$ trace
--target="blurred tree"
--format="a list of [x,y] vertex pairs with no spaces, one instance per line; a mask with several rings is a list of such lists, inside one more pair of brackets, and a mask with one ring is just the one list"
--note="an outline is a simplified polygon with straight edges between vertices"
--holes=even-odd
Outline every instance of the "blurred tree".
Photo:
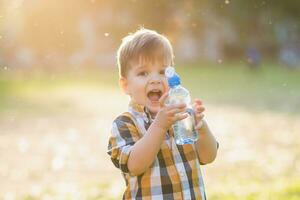
[[233,1],[227,0],[222,4],[218,1],[210,1],[215,10],[221,18],[226,18],[234,24],[238,34],[241,47],[248,47],[254,43],[260,48],[265,51],[269,51],[271,55],[274,55],[276,48],[278,48],[276,39],[275,34],[275,26],[282,21],[287,19],[299,23],[300,19],[300,1],[288,0],[284,1],[276,0],[260,0],[238,1]]
[[[283,42],[279,43],[275,28],[279,25],[288,21],[292,24],[298,26],[300,19],[300,1],[288,0],[284,1],[276,0],[256,0],[242,1],[226,0],[222,1],[216,0],[189,0],[185,1],[173,0],[155,0],[151,1],[141,0],[114,0],[110,1],[92,0],[80,0],[75,3],[70,0],[61,1],[57,0],[47,0],[43,1],[23,1],[18,9],[12,9],[11,12],[18,12],[18,15],[7,15],[5,29],[9,31],[10,40],[5,40],[3,43],[6,49],[4,53],[8,59],[14,61],[17,53],[23,58],[44,58],[43,65],[53,62],[63,62],[80,63],[84,60],[90,59],[92,64],[97,59],[101,61],[113,53],[118,46],[122,37],[130,32],[134,32],[139,26],[154,29],[168,36],[175,48],[179,45],[185,53],[186,49],[196,52],[197,59],[211,56],[213,60],[225,57],[239,58],[243,55],[243,51],[250,46],[258,49],[266,55],[275,56]],[[8,0],[0,1],[0,12],[13,3]],[[299,40],[299,34],[295,34],[295,41]],[[0,32],[2,23],[0,18]]]

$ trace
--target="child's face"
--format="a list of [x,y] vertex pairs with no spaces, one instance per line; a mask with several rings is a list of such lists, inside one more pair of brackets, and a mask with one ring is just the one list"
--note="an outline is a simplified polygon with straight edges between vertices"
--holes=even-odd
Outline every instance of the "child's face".
[[128,72],[127,77],[125,81],[126,83],[125,92],[130,96],[133,101],[139,104],[146,106],[153,116],[159,111],[160,107],[159,98],[165,93],[169,90],[166,78],[164,74],[165,69],[167,66],[160,62],[142,62],[140,61],[132,64],[131,68]]

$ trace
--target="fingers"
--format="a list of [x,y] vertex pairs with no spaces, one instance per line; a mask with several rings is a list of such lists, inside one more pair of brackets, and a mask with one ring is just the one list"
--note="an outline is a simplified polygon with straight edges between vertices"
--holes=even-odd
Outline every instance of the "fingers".
[[161,107],[164,107],[165,106],[165,102],[168,96],[168,92],[165,93],[160,97],[159,102]]
[[203,123],[204,114],[201,112],[199,113],[195,113],[196,121],[197,125],[196,123],[195,129],[198,130],[202,127]]
[[184,108],[176,108],[172,109],[169,111],[167,112],[172,115],[179,113],[187,111],[186,110],[185,106]]
[[196,111],[195,116],[195,120],[196,124],[195,128],[197,131],[200,130],[201,126],[202,128],[203,122],[204,114],[200,112],[201,113],[197,113]]
[[198,99],[195,99],[193,104],[193,108],[195,112],[199,112],[199,113],[204,111],[205,110],[205,106],[204,108],[202,101]]
[[190,114],[186,113],[186,104],[184,103],[179,103],[181,104],[176,104],[168,106],[167,109],[167,113],[171,118],[173,122],[179,121],[188,117],[189,115]]
[[174,121],[179,121],[184,119],[188,117],[190,115],[188,113],[184,113],[182,114],[176,114],[174,117]]
[[204,114],[202,113],[196,113],[195,116],[196,114],[197,121],[199,121],[203,119],[204,118]]
[[194,109],[195,112],[200,113],[204,111],[205,111],[205,107],[203,106],[195,106]]
[[178,103],[180,104],[175,104],[168,106],[167,105],[167,110],[172,111],[170,110],[178,109],[183,110],[181,109],[186,109],[186,104],[184,103]]
[[195,103],[199,105],[202,105],[204,103],[199,99],[195,99],[194,102]]
[[198,121],[200,122],[196,125],[195,129],[197,130],[201,129],[201,128],[204,123],[202,119],[201,121]]

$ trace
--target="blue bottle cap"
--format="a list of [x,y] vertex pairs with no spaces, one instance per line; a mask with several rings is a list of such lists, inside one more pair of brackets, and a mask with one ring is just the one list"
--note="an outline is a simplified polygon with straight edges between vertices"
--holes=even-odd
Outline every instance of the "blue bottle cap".
[[168,77],[168,84],[171,88],[175,86],[182,84],[181,83],[180,77],[175,73],[172,77]]
[[166,76],[168,81],[168,85],[172,88],[173,87],[181,84],[181,82],[180,78],[176,72],[175,73],[175,68],[171,66],[168,66],[165,71],[165,76]]

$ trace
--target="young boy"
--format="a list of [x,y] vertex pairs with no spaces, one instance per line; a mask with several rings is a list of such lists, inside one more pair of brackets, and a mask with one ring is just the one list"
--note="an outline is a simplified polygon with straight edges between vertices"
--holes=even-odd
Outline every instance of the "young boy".
[[167,93],[169,89],[164,74],[164,69],[168,66],[173,66],[173,51],[170,43],[167,38],[154,31],[145,29],[141,29],[134,33],[124,38],[119,48],[117,56],[119,71],[119,85],[126,94],[130,96],[130,102],[128,111],[118,116],[113,122],[111,131],[111,135],[109,139],[108,152],[114,165],[121,170],[123,176],[126,182],[126,188],[122,199],[206,199],[200,168],[200,164],[205,164],[210,163],[215,159],[218,145],[207,124],[203,119],[204,106],[200,100],[194,100],[193,108],[196,114],[197,122],[196,128],[199,134],[199,140],[194,144],[176,145],[173,135],[172,124],[177,121],[185,118],[189,115],[183,112],[186,108],[186,104],[182,104],[167,106],[164,103],[168,96]]

